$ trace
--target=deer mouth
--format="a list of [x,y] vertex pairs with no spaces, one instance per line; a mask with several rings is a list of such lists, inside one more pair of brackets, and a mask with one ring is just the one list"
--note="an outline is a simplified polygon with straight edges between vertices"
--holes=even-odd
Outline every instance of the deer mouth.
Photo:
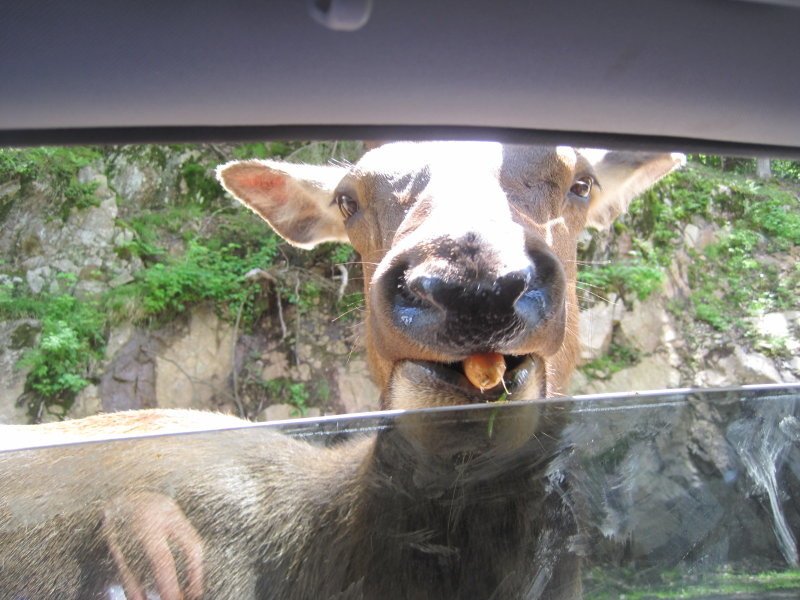
[[451,397],[457,396],[465,403],[478,403],[514,400],[534,399],[545,396],[544,378],[540,376],[541,357],[533,355],[502,355],[505,371],[500,381],[491,387],[482,389],[473,384],[465,373],[464,361],[446,362],[420,361],[407,361],[412,370],[417,372],[417,376],[423,379],[428,387],[434,386]]

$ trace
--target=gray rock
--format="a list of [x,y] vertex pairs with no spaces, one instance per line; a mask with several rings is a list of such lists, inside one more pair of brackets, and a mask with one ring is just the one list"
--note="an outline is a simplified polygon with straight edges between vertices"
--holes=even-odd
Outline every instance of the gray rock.
[[354,358],[344,365],[337,368],[336,375],[338,394],[342,408],[345,413],[367,412],[378,409],[380,405],[380,392],[371,379],[366,363],[362,360]]
[[302,363],[291,369],[290,377],[292,380],[306,382],[310,381],[312,378],[311,366],[307,363]]
[[113,359],[119,350],[132,339],[136,332],[135,328],[130,323],[125,323],[111,329],[106,346],[106,356]]
[[102,172],[100,164],[95,164],[81,168],[78,173],[77,178],[79,182],[83,184],[90,183],[96,184],[95,195],[99,198],[103,199],[112,197],[113,193],[109,188],[107,176]]
[[97,246],[108,247],[113,246],[113,240],[116,228],[115,223],[118,211],[114,197],[103,200],[99,206],[90,208],[73,214],[68,221],[67,226],[76,229],[78,238],[81,244],[88,247]]
[[700,235],[700,228],[696,225],[690,223],[686,225],[683,231],[683,240],[685,245],[690,247],[695,248]]
[[93,385],[89,385],[78,394],[70,408],[69,414],[69,418],[81,418],[94,415],[104,411],[103,405],[98,387]]
[[800,311],[788,311],[771,313],[749,319],[756,333],[764,340],[768,342],[773,341],[778,341],[784,344],[789,352],[794,353],[800,351],[800,341],[794,330],[798,327],[797,323],[800,318]]
[[116,247],[124,246],[132,242],[135,236],[133,231],[123,228],[118,228],[113,238],[113,245]]
[[751,318],[750,321],[754,328],[760,335],[781,338],[787,338],[791,335],[790,320],[792,313],[770,313],[757,317]]
[[165,408],[181,408],[216,409],[215,396],[229,396],[229,378],[233,364],[233,326],[220,320],[209,307],[201,307],[191,313],[186,329],[172,336],[158,353],[156,360],[156,390],[157,406]]
[[140,164],[121,154],[113,163],[114,173],[110,182],[117,194],[130,203],[144,206],[153,202],[157,195],[160,176],[153,167],[145,164]]
[[50,266],[52,270],[58,273],[66,273],[78,275],[80,271],[79,267],[69,258],[60,258],[51,262]]
[[41,267],[30,270],[26,273],[25,277],[29,287],[33,293],[37,294],[41,292],[50,279],[51,271],[50,267],[46,266]]
[[693,383],[697,387],[705,388],[712,387],[720,387],[732,385],[736,383],[729,379],[726,373],[710,369],[706,369],[695,373]]
[[156,407],[156,341],[143,332],[138,332],[128,328],[112,332],[107,351],[112,357],[111,361],[102,376],[98,392],[103,411],[108,412]]
[[620,320],[619,324],[624,343],[634,347],[645,353],[651,353],[663,346],[669,323],[669,318],[658,297],[654,296],[644,302],[635,301],[632,311],[625,311]]
[[614,324],[624,307],[619,306],[616,297],[612,297],[608,302],[599,302],[587,310],[580,313],[579,331],[581,346],[581,360],[588,361],[595,359],[603,355],[608,349],[611,344]]
[[[18,203],[13,207],[0,232],[0,251],[6,259],[8,268],[24,272],[30,288],[35,294],[46,290],[56,294],[68,291],[59,280],[60,273],[72,273],[82,280],[90,279],[97,282],[110,279],[114,269],[104,273],[102,265],[119,263],[113,244],[114,235],[117,229],[115,224],[118,211],[114,195],[105,187],[101,186],[94,192],[101,204],[85,209],[72,211],[66,221],[52,215],[52,200],[47,191],[36,193],[34,184],[34,192],[26,195],[23,202]],[[108,288],[94,283],[83,286],[82,293],[91,294]],[[102,184],[104,175],[84,170],[82,177],[87,180],[96,180]]]
[[31,319],[23,319],[0,323],[0,423],[24,423],[28,422],[27,413],[27,407],[18,403],[24,391],[28,370],[19,366],[18,363],[27,349],[35,344],[40,330],[40,325],[38,321]]
[[643,358],[637,365],[617,372],[607,381],[593,381],[586,386],[586,393],[629,392],[651,390],[660,390],[678,387],[680,383],[680,373],[669,364],[669,360],[665,355],[658,354]]
[[[744,401],[740,394],[716,394],[712,396],[666,397],[647,403],[647,410],[604,410],[572,424],[567,435],[574,440],[578,459],[570,471],[577,488],[587,492],[577,499],[588,524],[589,555],[619,556],[621,552],[635,560],[658,561],[676,565],[685,560],[687,550],[702,546],[704,560],[744,561],[748,565],[755,559],[771,564],[796,561],[796,544],[790,539],[778,545],[779,529],[800,531],[793,495],[800,475],[794,466],[800,457],[796,443],[796,398]],[[780,487],[769,484],[769,480],[781,482]]]
[[257,419],[259,421],[270,421],[285,420],[294,418],[293,413],[297,410],[292,405],[284,404],[276,404],[268,407],[260,413]]
[[789,367],[795,375],[800,376],[800,357],[795,356],[789,362]]
[[571,396],[591,393],[588,390],[588,386],[590,385],[590,381],[586,375],[584,375],[582,371],[576,370],[573,374],[568,391],[568,395]]
[[45,256],[39,255],[34,255],[32,256],[27,256],[23,258],[19,262],[21,268],[27,271],[41,268],[49,265],[49,261]]
[[732,354],[718,362],[724,371],[728,380],[737,385],[767,383],[781,383],[781,376],[772,361],[767,357],[758,353],[746,353],[741,347],[737,346]]
[[[108,289],[108,285],[104,281],[89,280],[79,281],[75,288],[75,295],[82,299],[87,299],[99,295]],[[51,292],[55,291],[51,287]]]
[[16,194],[22,188],[18,180],[13,180],[0,184],[0,198],[4,198]]
[[688,269],[691,262],[691,259],[685,250],[679,249],[675,254],[674,259],[669,268],[668,273],[668,277],[664,287],[664,292],[667,298],[685,299],[691,295],[691,289],[688,283]]
[[687,224],[683,231],[683,240],[686,247],[702,252],[705,248],[717,241],[717,227],[701,222],[699,225],[694,223]]
[[112,289],[126,284],[131,282],[135,280],[134,275],[130,271],[124,270],[119,272],[115,277],[108,282],[108,287],[112,288]]

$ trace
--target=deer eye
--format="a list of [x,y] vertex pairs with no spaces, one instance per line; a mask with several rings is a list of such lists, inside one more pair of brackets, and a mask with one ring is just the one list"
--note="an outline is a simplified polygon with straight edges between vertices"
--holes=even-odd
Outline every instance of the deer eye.
[[593,178],[586,176],[588,177],[582,177],[576,180],[571,187],[570,190],[571,193],[581,198],[588,198],[591,192],[593,184]]
[[340,212],[345,219],[347,219],[357,212],[358,208],[358,203],[351,195],[344,193],[339,193],[335,195],[335,200]]

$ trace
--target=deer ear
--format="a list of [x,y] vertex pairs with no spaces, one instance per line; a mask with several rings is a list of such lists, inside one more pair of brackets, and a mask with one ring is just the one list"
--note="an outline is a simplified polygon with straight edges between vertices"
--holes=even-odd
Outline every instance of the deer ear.
[[309,249],[325,241],[349,242],[339,209],[333,201],[335,188],[347,172],[346,167],[305,165],[261,160],[232,161],[219,166],[216,171],[218,180],[228,192],[263,219],[283,238],[291,244],[300,248]]
[[599,185],[592,191],[587,222],[587,226],[595,227],[599,229],[608,228],[615,219],[626,210],[630,201],[673,170],[685,164],[685,155],[677,153],[654,153],[622,152],[584,149],[579,152],[591,163]]

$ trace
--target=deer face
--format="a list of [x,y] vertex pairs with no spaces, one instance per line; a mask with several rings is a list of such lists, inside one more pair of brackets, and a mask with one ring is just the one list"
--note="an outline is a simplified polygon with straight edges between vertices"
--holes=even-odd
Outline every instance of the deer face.
[[[535,147],[487,143],[434,142],[389,144],[370,151],[354,167],[320,167],[268,161],[232,162],[220,167],[217,174],[227,190],[267,221],[286,241],[307,248],[325,240],[349,241],[362,257],[365,279],[367,352],[372,373],[383,392],[383,407],[408,408],[490,401],[509,395],[513,399],[529,399],[561,393],[574,367],[578,349],[575,281],[577,236],[586,225],[605,226],[640,192],[681,163],[681,155],[611,152],[560,147]],[[506,370],[502,382],[489,389],[479,390],[464,376],[461,362],[469,356],[487,354],[502,355]]]

